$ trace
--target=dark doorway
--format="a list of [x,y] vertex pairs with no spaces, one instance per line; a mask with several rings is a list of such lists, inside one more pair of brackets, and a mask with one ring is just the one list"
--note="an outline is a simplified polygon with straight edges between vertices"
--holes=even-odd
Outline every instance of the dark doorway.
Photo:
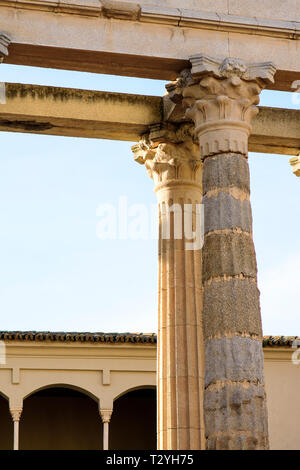
[[129,392],[117,399],[114,403],[114,408],[110,424],[110,443],[109,448],[112,450],[156,450],[156,393],[155,389],[140,389]]

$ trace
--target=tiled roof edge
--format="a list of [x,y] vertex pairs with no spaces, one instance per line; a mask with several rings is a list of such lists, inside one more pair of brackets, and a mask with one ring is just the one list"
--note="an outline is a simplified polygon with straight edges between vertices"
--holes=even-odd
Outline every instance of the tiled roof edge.
[[263,347],[292,347],[294,342],[294,344],[298,342],[300,347],[300,337],[298,336],[264,336],[263,339]]
[[0,340],[36,341],[71,342],[82,342],[105,343],[131,343],[135,344],[140,343],[149,344],[153,344],[157,342],[156,334],[132,333],[113,333],[91,332],[52,332],[40,331],[42,332],[34,331],[0,331]]
[[[0,340],[36,341],[73,342],[113,343],[152,344],[157,344],[157,335],[154,333],[126,333],[81,332],[62,332],[40,331],[0,331]],[[263,336],[263,347],[292,347],[294,341],[298,340],[300,345],[300,336]]]

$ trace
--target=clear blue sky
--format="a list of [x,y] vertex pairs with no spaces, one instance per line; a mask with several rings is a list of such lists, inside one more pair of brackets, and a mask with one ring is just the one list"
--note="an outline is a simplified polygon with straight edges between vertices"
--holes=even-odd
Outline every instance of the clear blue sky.
[[[122,142],[10,133],[1,133],[0,176],[0,210],[1,220],[0,243],[0,293],[1,329],[22,330],[117,331],[156,331],[157,307],[157,242],[153,240],[99,240],[96,235],[97,218],[96,211],[100,203],[118,203],[119,196],[127,196],[129,204],[141,203],[149,206],[156,203],[152,182],[143,167],[133,162],[130,142]],[[252,203],[254,220],[254,234],[258,261],[264,334],[300,335],[299,304],[300,282],[300,181],[292,173],[287,156],[250,154]],[[15,66],[1,64],[1,81],[37,84],[154,95],[163,95],[165,82]],[[261,105],[298,108],[288,93],[263,92]]]

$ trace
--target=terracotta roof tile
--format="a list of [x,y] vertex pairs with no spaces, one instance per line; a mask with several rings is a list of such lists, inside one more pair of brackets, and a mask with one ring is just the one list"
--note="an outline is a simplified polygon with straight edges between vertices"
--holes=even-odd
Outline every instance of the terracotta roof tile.
[[38,341],[48,341],[71,342],[92,342],[115,343],[140,343],[153,344],[157,342],[156,334],[152,333],[151,334],[145,333],[110,333],[96,332],[92,333],[90,332],[57,332],[15,331],[0,331],[0,340]]
[[263,339],[263,347],[292,347],[293,344],[295,340],[298,340],[300,346],[300,337],[296,336],[264,336]]
[[[77,342],[93,342],[112,343],[153,344],[157,343],[157,335],[154,333],[125,333],[83,332],[70,332],[30,331],[0,331],[0,340],[38,341]],[[300,346],[300,337],[296,336],[263,336],[263,347],[292,347],[294,341],[298,340]]]

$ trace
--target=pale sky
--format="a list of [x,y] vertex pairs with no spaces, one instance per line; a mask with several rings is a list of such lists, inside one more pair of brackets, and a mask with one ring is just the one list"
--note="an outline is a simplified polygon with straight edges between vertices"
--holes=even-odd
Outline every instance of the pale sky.
[[[0,212],[1,220],[0,243],[0,292],[1,330],[112,331],[138,331],[151,332],[157,330],[157,241],[152,239],[144,240],[101,240],[96,236],[97,210],[100,204],[118,204],[119,197],[126,196],[129,204],[144,204],[149,207],[156,203],[152,182],[143,167],[134,163],[131,148],[132,143],[27,134],[1,133],[0,176]],[[288,156],[256,154],[250,154],[251,196],[254,221],[254,238],[257,254],[264,334],[300,335],[299,295],[300,291],[300,179],[292,174]],[[1,64],[1,82],[25,83],[154,95],[163,95],[166,82],[16,66]],[[262,94],[261,104],[266,106],[300,108],[290,93],[266,92]]]

